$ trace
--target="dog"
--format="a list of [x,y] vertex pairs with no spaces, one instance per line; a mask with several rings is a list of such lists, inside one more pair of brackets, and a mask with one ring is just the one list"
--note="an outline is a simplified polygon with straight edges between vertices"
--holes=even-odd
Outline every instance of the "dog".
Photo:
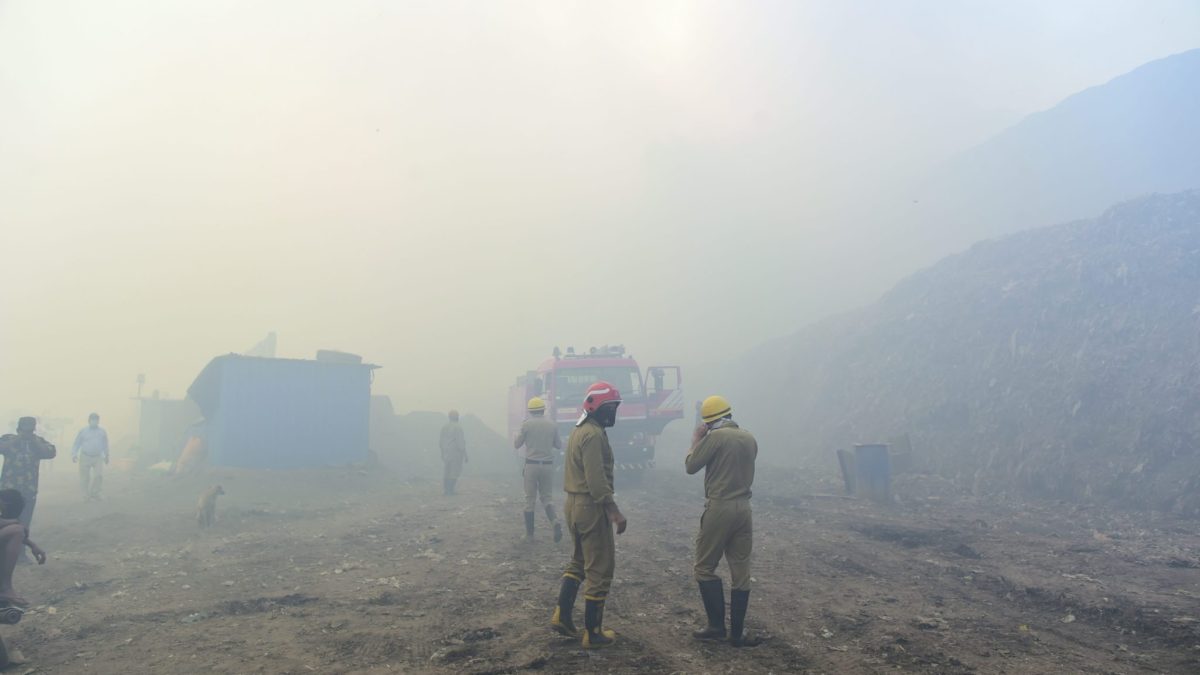
[[202,528],[210,527],[215,521],[215,513],[217,497],[226,494],[221,485],[214,485],[204,492],[198,501],[196,517],[198,525]]

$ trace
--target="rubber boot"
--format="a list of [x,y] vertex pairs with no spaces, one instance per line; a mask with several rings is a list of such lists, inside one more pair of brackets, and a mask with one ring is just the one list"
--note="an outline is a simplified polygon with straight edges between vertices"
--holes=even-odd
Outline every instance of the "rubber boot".
[[721,640],[726,638],[727,634],[725,626],[725,603],[722,580],[698,581],[700,593],[707,617],[707,627],[702,630],[693,632],[693,637],[700,640]]
[[443,495],[448,497],[451,493],[451,481],[448,479],[443,479]]
[[749,590],[731,590],[730,615],[730,632],[729,641],[733,647],[748,647],[757,646],[762,641],[757,638],[744,636],[744,621],[748,606],[749,596]]
[[552,616],[551,626],[556,632],[569,637],[578,637],[578,631],[573,621],[572,615],[575,601],[580,582],[572,577],[563,576],[557,605]]
[[582,641],[583,649],[594,649],[612,645],[616,640],[616,632],[603,628],[604,600],[585,600],[585,630]]
[[534,535],[534,519],[535,515],[533,511],[524,512],[524,518],[526,533],[526,540],[532,540]]
[[562,528],[561,523],[556,519],[554,508],[552,504],[545,504],[545,510],[547,517],[553,525],[554,535],[554,540],[556,543],[561,541],[562,537]]

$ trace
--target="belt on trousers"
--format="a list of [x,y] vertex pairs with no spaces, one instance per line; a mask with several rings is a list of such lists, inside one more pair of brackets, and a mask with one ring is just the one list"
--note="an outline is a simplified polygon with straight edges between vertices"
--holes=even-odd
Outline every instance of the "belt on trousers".
[[553,460],[549,460],[543,461],[526,459],[525,462],[527,464],[544,465],[548,465],[553,464]]

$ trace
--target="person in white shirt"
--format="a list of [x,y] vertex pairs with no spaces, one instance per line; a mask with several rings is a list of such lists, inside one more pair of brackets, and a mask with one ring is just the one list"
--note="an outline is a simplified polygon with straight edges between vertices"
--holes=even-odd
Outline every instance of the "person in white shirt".
[[100,501],[100,493],[103,477],[103,466],[109,462],[109,445],[106,431],[99,426],[99,415],[93,412],[89,417],[89,425],[78,432],[72,448],[72,461],[79,464],[80,483],[85,501]]

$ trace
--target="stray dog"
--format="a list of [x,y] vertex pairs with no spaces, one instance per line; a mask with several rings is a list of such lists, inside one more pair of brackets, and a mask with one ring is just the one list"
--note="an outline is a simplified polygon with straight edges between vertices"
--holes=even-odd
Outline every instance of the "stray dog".
[[202,528],[210,527],[215,521],[215,512],[217,497],[226,494],[221,485],[216,485],[211,487],[202,494],[198,502],[196,517],[198,525]]

